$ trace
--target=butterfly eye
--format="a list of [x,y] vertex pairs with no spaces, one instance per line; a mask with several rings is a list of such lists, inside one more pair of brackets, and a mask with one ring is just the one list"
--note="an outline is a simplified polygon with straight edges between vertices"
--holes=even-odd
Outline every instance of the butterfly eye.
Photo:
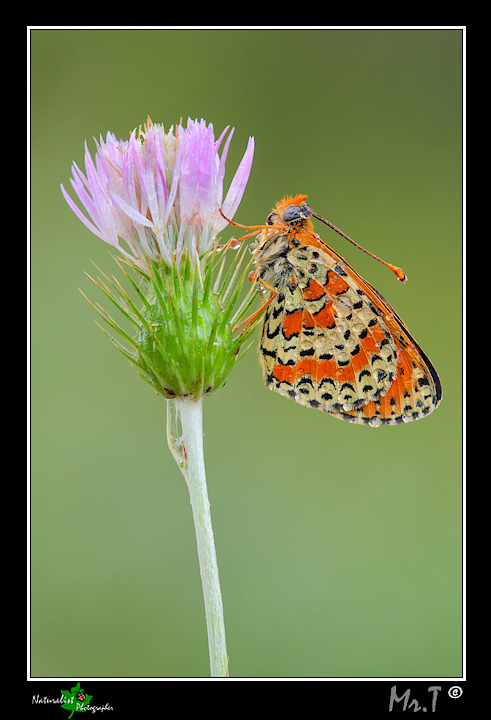
[[292,225],[295,225],[299,223],[303,220],[309,218],[312,214],[312,210],[306,205],[299,206],[291,205],[286,208],[283,213],[283,221]]
[[271,212],[268,216],[266,220],[266,224],[270,225],[274,225],[277,221],[278,220],[278,216],[273,212]]

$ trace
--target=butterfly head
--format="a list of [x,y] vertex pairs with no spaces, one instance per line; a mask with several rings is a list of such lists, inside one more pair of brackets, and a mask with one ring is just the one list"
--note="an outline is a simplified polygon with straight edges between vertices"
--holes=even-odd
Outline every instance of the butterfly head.
[[311,209],[305,202],[307,195],[297,195],[295,196],[288,196],[279,201],[266,220],[267,225],[281,225],[290,228],[298,228],[312,230],[312,223],[310,219],[313,213]]

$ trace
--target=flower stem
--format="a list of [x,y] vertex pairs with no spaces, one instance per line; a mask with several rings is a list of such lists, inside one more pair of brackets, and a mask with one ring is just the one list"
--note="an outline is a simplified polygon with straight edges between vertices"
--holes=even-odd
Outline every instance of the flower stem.
[[211,677],[228,677],[228,660],[226,646],[222,598],[218,573],[218,567],[211,520],[210,505],[208,497],[204,462],[202,410],[203,398],[181,397],[167,402],[174,403],[181,422],[184,460],[179,464],[188,486],[194,521],[205,608],[208,637]]

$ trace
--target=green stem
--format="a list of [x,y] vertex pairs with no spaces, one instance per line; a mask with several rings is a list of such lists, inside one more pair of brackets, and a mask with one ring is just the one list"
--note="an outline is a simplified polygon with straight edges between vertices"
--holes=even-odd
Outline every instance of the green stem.
[[190,396],[178,398],[168,403],[174,403],[181,421],[183,441],[182,460],[179,464],[188,486],[194,521],[205,608],[208,637],[211,677],[227,677],[228,660],[226,647],[222,597],[219,581],[217,560],[214,541],[204,464],[202,411],[203,397],[196,400]]

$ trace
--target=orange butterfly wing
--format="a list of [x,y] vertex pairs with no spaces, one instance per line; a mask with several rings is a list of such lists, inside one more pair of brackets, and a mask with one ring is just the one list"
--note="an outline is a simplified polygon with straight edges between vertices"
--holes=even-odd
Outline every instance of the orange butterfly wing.
[[256,279],[268,282],[278,292],[265,311],[259,351],[265,382],[272,389],[302,404],[328,412],[338,418],[375,427],[384,424],[393,425],[422,418],[434,410],[441,400],[441,386],[435,367],[412,337],[404,323],[378,291],[366,281],[340,256],[308,228],[298,227],[275,233],[265,243],[265,234],[261,240],[261,249],[257,257]]

